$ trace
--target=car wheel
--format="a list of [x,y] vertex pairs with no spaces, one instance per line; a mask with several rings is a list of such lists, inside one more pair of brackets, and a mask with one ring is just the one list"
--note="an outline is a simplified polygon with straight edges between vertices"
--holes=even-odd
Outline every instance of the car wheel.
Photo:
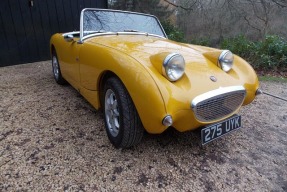
[[144,131],[142,124],[136,109],[133,103],[129,94],[124,86],[118,78],[112,77],[107,80],[105,84],[104,91],[104,112],[106,131],[109,139],[113,145],[117,148],[128,148],[137,144],[141,141]]
[[62,85],[66,84],[66,82],[64,78],[62,76],[59,63],[58,60],[57,55],[55,51],[53,51],[52,56],[52,67],[54,78],[58,84]]

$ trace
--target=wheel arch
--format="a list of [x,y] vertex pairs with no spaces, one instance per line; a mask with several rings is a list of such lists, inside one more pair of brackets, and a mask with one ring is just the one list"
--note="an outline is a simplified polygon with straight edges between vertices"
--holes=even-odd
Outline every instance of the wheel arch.
[[136,108],[146,130],[151,133],[161,133],[168,127],[162,126],[162,119],[167,115],[165,103],[162,97],[161,92],[156,81],[154,75],[147,66],[130,55],[119,50],[92,43],[86,42],[81,49],[80,53],[81,61],[80,69],[81,77],[81,83],[82,87],[93,92],[95,92],[96,98],[97,109],[102,108],[101,99],[103,95],[103,89],[105,82],[109,77],[114,76],[120,80],[129,94]]
[[50,52],[50,54],[51,56],[54,50],[57,54],[57,50],[56,47],[59,47],[61,43],[62,37],[62,35],[58,33],[57,33],[53,35],[52,35],[50,39],[50,50],[49,48]]
[[112,77],[116,77],[121,81],[119,77],[113,72],[109,70],[102,72],[99,78],[97,85],[99,92],[99,109],[103,108],[102,107],[103,99],[104,95],[103,91],[104,93],[104,86],[107,80]]
[[[98,96],[99,102],[99,109],[103,109],[104,89],[105,83],[110,77],[114,77],[118,78],[125,88],[130,96],[132,101],[136,107],[137,111],[146,131],[150,133],[159,133],[163,132],[166,128],[161,123],[161,118],[164,118],[163,114],[165,114],[165,110],[163,102],[159,102],[159,100],[162,100],[161,96],[156,100],[158,101],[151,101],[154,99],[149,99],[155,96],[154,95],[149,98],[145,95],[145,97],[142,92],[135,95],[135,91],[133,91],[133,86],[130,86],[131,82],[127,82],[122,74],[116,74],[116,73],[109,70],[107,70],[102,72],[98,79],[98,84],[97,84],[99,92]],[[146,103],[144,106],[141,102],[141,104],[138,103],[139,99],[138,97],[142,97],[146,98]],[[163,107],[161,110],[157,107],[159,106]],[[149,90],[153,93],[155,91]],[[149,81],[153,81],[152,79]],[[159,89],[158,91],[155,92],[159,92]],[[151,108],[156,107],[153,109]],[[155,85],[154,88],[156,87]]]
[[52,56],[53,53],[56,52],[56,49],[53,43],[52,45],[51,43],[50,48],[50,55]]

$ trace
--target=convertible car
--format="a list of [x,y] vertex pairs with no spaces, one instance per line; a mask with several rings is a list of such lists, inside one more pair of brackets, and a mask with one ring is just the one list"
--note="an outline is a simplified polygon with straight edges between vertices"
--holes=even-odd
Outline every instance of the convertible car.
[[102,109],[104,114],[106,131],[109,139],[116,148],[127,148],[139,143],[145,131],[152,134],[159,134],[172,127],[181,132],[198,129],[201,131],[202,145],[209,142],[241,127],[241,116],[237,115],[241,106],[251,103],[260,92],[258,78],[252,67],[246,61],[227,50],[223,50],[175,42],[169,39],[157,18],[151,15],[139,13],[114,10],[94,9],[87,8],[82,10],[80,20],[80,31],[54,34],[51,38],[50,45],[52,60],[53,75],[58,84],[69,83],[97,109]]

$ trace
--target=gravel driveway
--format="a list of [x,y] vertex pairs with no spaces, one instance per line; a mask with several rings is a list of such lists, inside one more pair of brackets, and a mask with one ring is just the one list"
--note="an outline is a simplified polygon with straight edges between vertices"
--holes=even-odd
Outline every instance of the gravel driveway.
[[[139,146],[126,150],[116,150],[109,142],[105,132],[102,112],[94,110],[71,86],[61,86],[56,84],[52,76],[50,61],[43,62],[0,68],[0,191],[145,191],[287,191],[287,103],[267,96],[262,95],[251,105],[244,107],[241,111],[243,128],[216,141],[203,147],[199,146],[200,140],[198,135],[192,132],[182,133],[170,130],[160,135],[146,135]],[[264,90],[287,98],[287,83],[263,82],[260,84]]]

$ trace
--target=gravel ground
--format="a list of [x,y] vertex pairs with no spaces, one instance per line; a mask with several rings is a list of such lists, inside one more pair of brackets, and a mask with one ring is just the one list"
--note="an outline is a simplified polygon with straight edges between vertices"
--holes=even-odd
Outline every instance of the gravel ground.
[[[243,128],[201,148],[199,136],[193,132],[181,133],[171,130],[159,135],[146,135],[140,145],[128,150],[117,150],[109,142],[105,132],[102,112],[94,110],[71,86],[61,86],[56,84],[52,76],[50,61],[0,68],[0,191],[136,191],[264,191],[287,191],[287,103],[267,96],[262,95],[251,105],[244,107],[241,111]],[[287,98],[287,83],[262,82],[261,86],[264,90]]]

